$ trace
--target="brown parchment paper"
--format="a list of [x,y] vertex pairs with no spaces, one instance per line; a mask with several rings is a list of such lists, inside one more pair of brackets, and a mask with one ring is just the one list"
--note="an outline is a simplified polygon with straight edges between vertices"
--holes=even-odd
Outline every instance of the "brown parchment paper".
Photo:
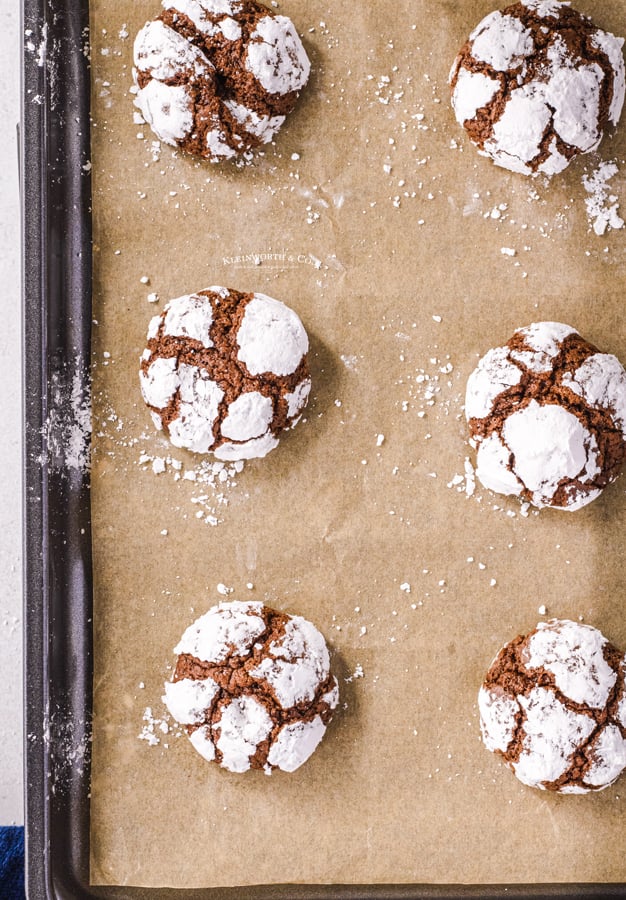
[[[624,358],[624,230],[599,237],[589,231],[581,177],[602,159],[623,159],[626,128],[550,184],[507,173],[478,156],[452,118],[446,80],[455,52],[492,3],[443,0],[350,3],[286,0],[279,7],[301,30],[314,67],[311,81],[277,141],[247,167],[205,164],[152,145],[150,129],[133,121],[131,78],[132,39],[140,26],[159,11],[157,1],[92,0],[93,156],[95,266],[93,523],[95,578],[95,650],[91,878],[97,884],[192,887],[285,883],[537,882],[626,880],[625,780],[599,795],[560,797],[526,789],[480,743],[475,695],[484,673],[501,644],[538,623],[541,604],[552,616],[582,617],[626,648],[623,543],[626,509],[623,479],[581,512],[520,515],[520,505],[479,489],[468,498],[462,477],[469,452],[461,407],[465,381],[479,355],[533,320],[567,321],[604,350]],[[137,371],[149,319],[168,299],[213,284],[266,292],[294,306],[310,332],[314,391],[306,420],[266,459],[249,463],[226,491],[215,528],[196,517],[199,486],[139,464],[140,456],[168,457],[168,443],[155,432],[139,394]],[[203,761],[185,738],[157,731],[156,747],[139,738],[146,706],[157,720],[166,716],[160,697],[175,658],[171,651],[189,622],[220,600],[219,583],[233,588],[232,599],[256,598],[312,619],[328,637],[343,701],[319,750],[297,773],[233,775]],[[578,6],[615,34],[626,34],[624,3],[584,1]],[[171,451],[188,468],[198,463],[190,454]],[[610,183],[617,195],[625,187],[622,172]]]

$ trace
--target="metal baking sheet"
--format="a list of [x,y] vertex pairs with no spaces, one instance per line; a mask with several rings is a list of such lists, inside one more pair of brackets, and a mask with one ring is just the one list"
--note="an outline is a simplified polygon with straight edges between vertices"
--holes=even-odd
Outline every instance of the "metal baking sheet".
[[[30,898],[241,898],[241,888],[190,890],[95,887],[89,885],[89,765],[92,667],[92,603],[89,477],[71,458],[85,422],[76,421],[88,404],[91,318],[91,264],[88,3],[69,0],[23,0],[23,111],[20,135],[24,248],[23,252],[25,445],[24,488],[26,767],[27,884]],[[532,897],[626,897],[626,884],[531,886],[416,885],[412,886],[268,885],[245,889],[246,898],[391,898]]]

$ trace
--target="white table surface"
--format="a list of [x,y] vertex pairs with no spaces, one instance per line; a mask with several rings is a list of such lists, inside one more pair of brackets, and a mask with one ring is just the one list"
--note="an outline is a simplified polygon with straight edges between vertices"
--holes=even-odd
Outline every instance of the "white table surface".
[[1,407],[2,425],[0,432],[0,576],[2,587],[0,594],[0,825],[23,824],[22,725],[22,650],[21,507],[21,433],[22,427],[21,364],[20,218],[19,205],[16,127],[19,118],[20,48],[20,0],[0,0],[0,116],[5,132],[0,144],[0,306],[4,311],[0,339],[0,381],[3,385]]

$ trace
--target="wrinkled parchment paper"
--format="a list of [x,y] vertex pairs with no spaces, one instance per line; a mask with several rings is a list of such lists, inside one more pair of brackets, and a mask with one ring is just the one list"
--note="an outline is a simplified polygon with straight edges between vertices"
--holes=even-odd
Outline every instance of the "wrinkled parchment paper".
[[[547,616],[582,617],[626,648],[623,548],[626,508],[623,479],[583,511],[522,514],[519,504],[471,486],[462,404],[465,381],[480,354],[507,339],[514,329],[542,318],[568,322],[604,350],[626,359],[626,334],[623,327],[625,229],[599,236],[590,231],[581,177],[606,159],[623,163],[626,128],[550,184],[505,172],[477,155],[452,117],[446,80],[455,52],[492,3],[421,0],[356,4],[287,0],[277,8],[297,22],[314,67],[310,83],[275,144],[248,166],[202,164],[154,144],[149,128],[134,121],[131,94],[132,39],[140,26],[159,11],[157,1],[92,0],[93,152],[95,255],[93,530],[95,565],[95,656],[91,874],[93,883],[156,886],[218,886],[294,882],[312,883],[621,881],[626,879],[625,780],[599,795],[560,798],[524,788],[480,742],[476,702],[479,683],[500,645]],[[213,284],[266,292],[294,306],[310,333],[314,391],[305,421],[272,452],[217,489],[176,476],[168,455],[193,472],[200,460],[170,447],[154,430],[139,393],[137,370],[149,320],[168,299]],[[188,623],[222,598],[217,584],[233,589],[230,599],[259,599],[314,620],[331,644],[343,700],[319,750],[297,773],[233,775],[203,761],[184,736],[163,732],[162,682],[171,676],[172,649]],[[578,6],[615,34],[626,34],[624,4],[587,0]],[[138,739],[151,715],[158,744]],[[201,503],[214,507],[218,525],[209,525]],[[609,184],[624,195],[624,169]]]

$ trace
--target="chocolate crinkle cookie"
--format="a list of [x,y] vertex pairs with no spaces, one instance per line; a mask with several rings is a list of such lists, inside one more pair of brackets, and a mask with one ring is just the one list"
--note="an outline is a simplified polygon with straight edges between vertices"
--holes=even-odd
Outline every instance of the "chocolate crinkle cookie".
[[338,684],[330,669],[329,652],[322,634],[307,619],[278,612],[260,602],[229,601],[215,606],[188,627],[174,651],[178,657],[172,681],[165,684],[164,701],[173,717],[186,728],[191,742],[200,755],[233,772],[240,773],[252,768],[265,770],[268,775],[275,767],[287,772],[294,772],[312,755],[322,739],[338,701]]
[[465,406],[470,432],[470,442],[477,450],[477,476],[485,487],[503,494],[516,495],[538,507],[576,510],[594,500],[608,484],[616,479],[626,455],[626,372],[616,357],[599,351],[568,325],[551,322],[539,322],[518,330],[506,345],[489,350],[468,379]]
[[142,355],[140,375],[141,391],[157,428],[165,431],[174,445],[198,453],[212,452],[218,459],[228,461],[263,457],[278,445],[280,433],[296,425],[308,400],[311,384],[307,360],[308,336],[297,314],[283,303],[260,293],[248,294],[217,286],[174,299],[150,322],[147,347]]
[[137,90],[135,103],[154,132],[162,141],[214,162],[240,155],[272,140],[296,102],[309,77],[310,63],[296,29],[289,18],[275,14],[254,0],[179,0],[173,3],[164,0],[162,14],[139,31],[134,44],[134,78]]
[[594,627],[567,620],[552,620],[540,623],[528,636],[519,636],[504,646],[493,662],[480,690],[478,699],[483,740],[487,748],[503,757],[520,781],[529,786],[561,793],[582,793],[601,790],[611,785],[626,766],[626,691],[624,682],[626,667],[624,656]]
[[625,90],[625,72],[622,51],[623,39],[596,27],[589,18],[557,0],[523,0],[485,17],[472,33],[454,63],[449,77],[455,115],[481,153],[506,169],[524,174],[544,174],[550,176],[562,171],[574,156],[597,149],[607,127],[617,125],[622,109]]

